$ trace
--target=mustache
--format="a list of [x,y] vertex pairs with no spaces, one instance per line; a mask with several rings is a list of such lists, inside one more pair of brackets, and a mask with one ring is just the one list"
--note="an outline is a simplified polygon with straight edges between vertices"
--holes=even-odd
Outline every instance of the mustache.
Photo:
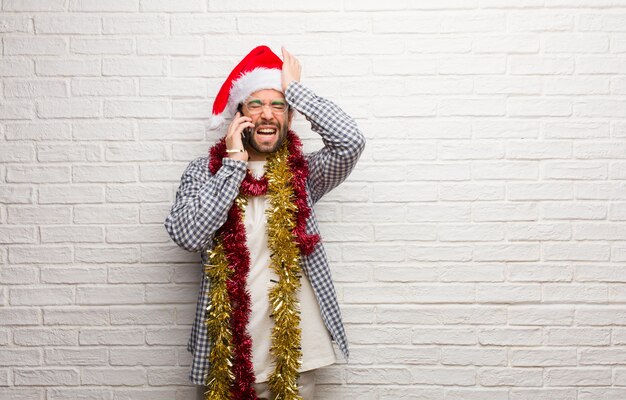
[[280,123],[276,122],[262,121],[260,121],[255,124],[255,128],[253,129],[257,130],[260,126],[264,125],[265,126],[273,126],[277,128],[278,129],[282,128],[281,127]]

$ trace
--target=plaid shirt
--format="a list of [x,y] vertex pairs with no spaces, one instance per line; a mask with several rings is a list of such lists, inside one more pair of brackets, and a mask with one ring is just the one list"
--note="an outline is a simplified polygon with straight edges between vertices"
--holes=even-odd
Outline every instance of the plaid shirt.
[[[204,156],[192,161],[183,174],[174,204],[165,222],[165,226],[172,240],[185,250],[202,252],[202,262],[206,263],[207,251],[213,244],[213,235],[226,222],[228,211],[238,193],[240,185],[246,174],[246,162],[225,158],[219,171],[213,177],[208,168],[208,157]],[[350,174],[365,146],[365,139],[353,119],[332,102],[317,96],[298,82],[291,82],[285,93],[287,102],[306,117],[311,124],[312,130],[320,134],[324,143],[324,148],[305,156],[309,167],[307,186],[307,200],[312,212],[306,223],[307,232],[320,234],[313,207],[322,196],[340,184]],[[309,256],[302,257],[302,269],[309,279],[319,304],[322,318],[333,339],[347,361],[349,354],[347,340],[325,250],[320,242]],[[187,348],[193,355],[190,379],[193,384],[203,385],[209,368],[210,343],[204,323],[208,299],[207,293],[208,279],[205,275],[201,284],[193,326]]]

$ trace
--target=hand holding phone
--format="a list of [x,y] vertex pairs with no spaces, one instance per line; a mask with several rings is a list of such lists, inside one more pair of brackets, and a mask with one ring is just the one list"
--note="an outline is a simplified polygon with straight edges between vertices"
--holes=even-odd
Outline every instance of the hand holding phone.
[[[240,112],[237,112],[228,128],[226,136],[226,149],[233,152],[229,152],[229,157],[246,161],[248,157],[246,150],[245,152],[244,137],[248,140],[251,135],[248,132],[244,133],[244,130],[248,130],[254,126],[250,117],[243,116]],[[244,151],[240,152],[234,150],[238,150],[243,149]]]

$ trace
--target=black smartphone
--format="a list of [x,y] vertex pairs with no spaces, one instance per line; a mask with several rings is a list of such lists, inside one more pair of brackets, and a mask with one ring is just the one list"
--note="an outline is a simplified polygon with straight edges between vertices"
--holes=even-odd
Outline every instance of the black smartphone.
[[[253,132],[252,133],[252,128],[244,128],[241,134],[243,143],[246,143],[249,139],[251,136]],[[242,108],[243,105],[240,103],[238,106],[237,111],[241,114],[239,115],[243,115]]]

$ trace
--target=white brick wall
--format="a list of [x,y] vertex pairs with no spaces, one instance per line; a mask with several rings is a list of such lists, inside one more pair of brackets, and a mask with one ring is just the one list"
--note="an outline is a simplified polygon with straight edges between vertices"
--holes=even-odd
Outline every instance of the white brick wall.
[[[361,162],[348,181],[315,207],[332,264],[352,349],[352,362],[325,368],[318,375],[318,399],[539,400],[611,400],[626,399],[626,145],[626,0],[451,0],[405,1],[342,0],[257,2],[217,0],[0,0],[0,399],[60,399],[149,400],[194,399],[195,390],[186,379],[190,358],[185,347],[194,311],[200,269],[197,257],[173,246],[162,227],[183,170],[191,159],[204,154],[219,134],[204,132],[213,98],[232,66],[253,47],[264,42],[278,52],[283,44],[303,61],[303,81],[322,96],[333,99],[358,120],[369,141]],[[294,122],[309,151],[322,145],[301,116]]]

